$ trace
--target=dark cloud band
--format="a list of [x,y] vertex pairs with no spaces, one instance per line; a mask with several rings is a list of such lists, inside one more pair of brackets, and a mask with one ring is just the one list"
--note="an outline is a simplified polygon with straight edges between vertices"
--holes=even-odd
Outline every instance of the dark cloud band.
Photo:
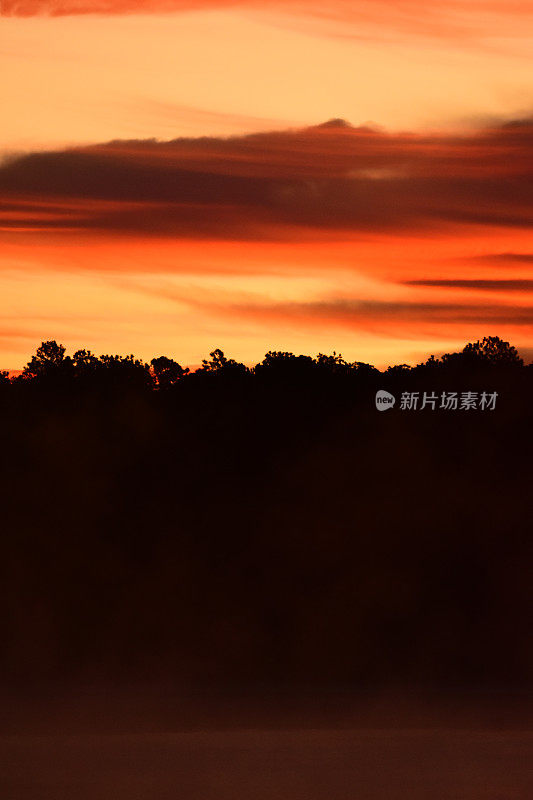
[[[335,122],[331,125],[229,138],[180,139],[170,142],[132,141],[54,152],[32,153],[4,164],[0,169],[0,193],[5,203],[2,228],[33,226],[36,214],[45,220],[42,227],[54,231],[54,220],[44,212],[55,204],[72,211],[70,223],[76,230],[213,238],[271,239],[310,236],[313,230],[325,232],[391,231],[395,232],[432,230],[477,225],[529,227],[533,222],[531,187],[533,175],[533,125],[529,120],[464,136],[394,135]],[[69,226],[69,214],[62,213],[61,230]]]

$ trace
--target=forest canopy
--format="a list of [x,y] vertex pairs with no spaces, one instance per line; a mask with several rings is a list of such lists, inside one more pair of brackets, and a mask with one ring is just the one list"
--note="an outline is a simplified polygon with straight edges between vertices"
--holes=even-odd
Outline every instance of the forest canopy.
[[65,347],[54,340],[43,341],[19,376],[10,377],[8,371],[2,371],[0,375],[3,383],[20,383],[30,380],[79,379],[108,382],[117,382],[160,389],[167,389],[188,378],[215,374],[220,375],[268,377],[274,380],[301,379],[315,375],[355,376],[384,374],[390,376],[411,372],[415,374],[426,373],[430,370],[475,371],[489,367],[504,368],[517,368],[525,366],[515,347],[495,335],[473,343],[469,343],[459,352],[445,353],[439,356],[432,355],[425,361],[414,367],[405,364],[390,366],[382,373],[373,366],[359,361],[349,362],[335,352],[330,355],[320,353],[315,357],[280,351],[267,351],[262,361],[254,366],[248,366],[227,357],[221,349],[214,349],[194,372],[168,356],[157,356],[146,362],[132,355],[95,355],[89,350],[81,349],[68,356]]
[[[490,336],[453,353],[430,357],[419,366],[396,365],[382,372],[363,362],[348,363],[338,354],[311,356],[272,351],[251,368],[215,349],[194,372],[165,355],[146,363],[132,356],[102,355],[80,350],[71,355],[57,341],[42,342],[20,376],[3,375],[0,387],[0,471],[2,530],[0,538],[0,604],[8,610],[0,643],[0,677],[7,681],[166,677],[183,685],[324,685],[401,684],[522,686],[530,682],[533,666],[530,565],[533,558],[530,511],[533,367],[524,365],[514,346]],[[498,395],[494,410],[424,408],[376,412],[376,391],[398,392]]]

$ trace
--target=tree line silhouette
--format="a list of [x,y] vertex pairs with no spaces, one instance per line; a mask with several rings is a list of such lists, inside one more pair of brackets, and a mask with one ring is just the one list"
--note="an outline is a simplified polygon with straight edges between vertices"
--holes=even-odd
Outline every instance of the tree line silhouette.
[[[524,365],[515,348],[497,337],[489,337],[414,367],[399,365],[380,371],[362,362],[347,363],[339,354],[310,356],[273,351],[250,368],[214,350],[195,372],[162,355],[148,364],[132,356],[96,356],[84,349],[70,355],[55,341],[43,342],[19,376],[0,379],[1,599],[0,675],[4,681],[76,680],[82,677],[169,677],[185,684],[342,684],[523,685],[529,683],[533,665],[529,564],[531,560],[531,410],[533,367]],[[430,411],[377,413],[373,400],[376,390],[498,391],[495,412],[435,413]]]
[[[66,355],[66,348],[53,340],[43,341],[20,375],[10,379],[8,371],[0,371],[0,378],[3,384],[24,382],[31,379],[43,381],[76,379],[106,382],[112,384],[118,382],[160,389],[167,389],[187,377],[209,374],[240,376],[250,375],[261,376],[268,375],[280,379],[291,377],[301,378],[314,373],[318,375],[376,375],[379,371],[372,365],[361,362],[348,362],[338,353],[327,355],[320,353],[315,357],[279,351],[269,351],[261,362],[252,368],[225,356],[222,350],[216,348],[194,373],[174,360],[165,356],[154,357],[149,364],[133,356],[105,355],[98,357],[88,350],[78,350],[71,356]],[[463,371],[475,371],[486,367],[515,368],[525,366],[515,347],[495,335],[465,346],[461,352],[447,353],[440,357],[430,356],[427,361],[414,367],[404,364],[389,367],[384,371],[385,376],[426,373],[430,370]]]

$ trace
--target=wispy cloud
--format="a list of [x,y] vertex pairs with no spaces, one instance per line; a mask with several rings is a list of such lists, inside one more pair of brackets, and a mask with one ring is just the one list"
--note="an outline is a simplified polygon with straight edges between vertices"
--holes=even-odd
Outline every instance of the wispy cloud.
[[367,332],[388,336],[401,336],[427,334],[437,330],[454,332],[460,329],[509,327],[527,330],[533,327],[533,306],[522,305],[488,304],[437,302],[364,300],[344,297],[311,302],[269,303],[218,303],[214,301],[202,302],[196,299],[195,304],[213,313],[229,316],[234,320],[251,319],[257,324],[293,325],[311,330],[321,327]]
[[533,291],[533,279],[422,279],[405,281],[403,285],[413,286],[460,289],[471,289],[488,291],[517,292],[515,291],[524,292]]
[[533,174],[533,123],[526,120],[461,136],[393,134],[367,128],[353,128],[338,121],[330,125],[228,138],[178,139],[170,142],[124,141],[57,152],[31,153],[0,166],[0,190],[5,203],[0,223],[4,229],[39,226],[40,230],[69,227],[93,232],[140,233],[157,236],[258,240],[313,237],[317,232],[412,231],[458,229],[462,226],[482,225],[527,227],[532,224],[531,181]]
[[110,15],[129,14],[146,14],[230,9],[261,10],[276,14],[278,20],[285,14],[287,20],[301,18],[316,21],[327,34],[364,38],[370,35],[381,38],[397,33],[436,38],[471,39],[487,40],[487,35],[516,38],[527,36],[527,22],[533,18],[533,6],[530,0],[519,2],[505,2],[501,0],[443,0],[439,3],[431,4],[416,0],[334,0],[326,4],[317,0],[197,0],[2,0],[2,14],[8,16],[56,16],[88,14]]
[[493,264],[499,266],[511,265],[515,267],[517,266],[533,264],[533,253],[528,253],[503,252],[501,253],[490,253],[476,256],[469,259],[470,261],[482,264]]

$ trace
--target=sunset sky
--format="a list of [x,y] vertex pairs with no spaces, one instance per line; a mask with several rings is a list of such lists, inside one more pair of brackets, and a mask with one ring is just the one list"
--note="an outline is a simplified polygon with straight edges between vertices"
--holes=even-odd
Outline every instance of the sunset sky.
[[430,3],[419,0],[283,0],[0,0],[0,294],[0,368],[20,370],[43,339],[55,338],[71,351],[85,346],[97,353],[133,353],[145,359],[164,354],[193,366],[216,347],[249,364],[271,349],[313,354],[336,350],[347,358],[376,364],[413,363],[488,335],[499,335],[515,344],[529,362],[533,354],[533,0],[446,0]]

